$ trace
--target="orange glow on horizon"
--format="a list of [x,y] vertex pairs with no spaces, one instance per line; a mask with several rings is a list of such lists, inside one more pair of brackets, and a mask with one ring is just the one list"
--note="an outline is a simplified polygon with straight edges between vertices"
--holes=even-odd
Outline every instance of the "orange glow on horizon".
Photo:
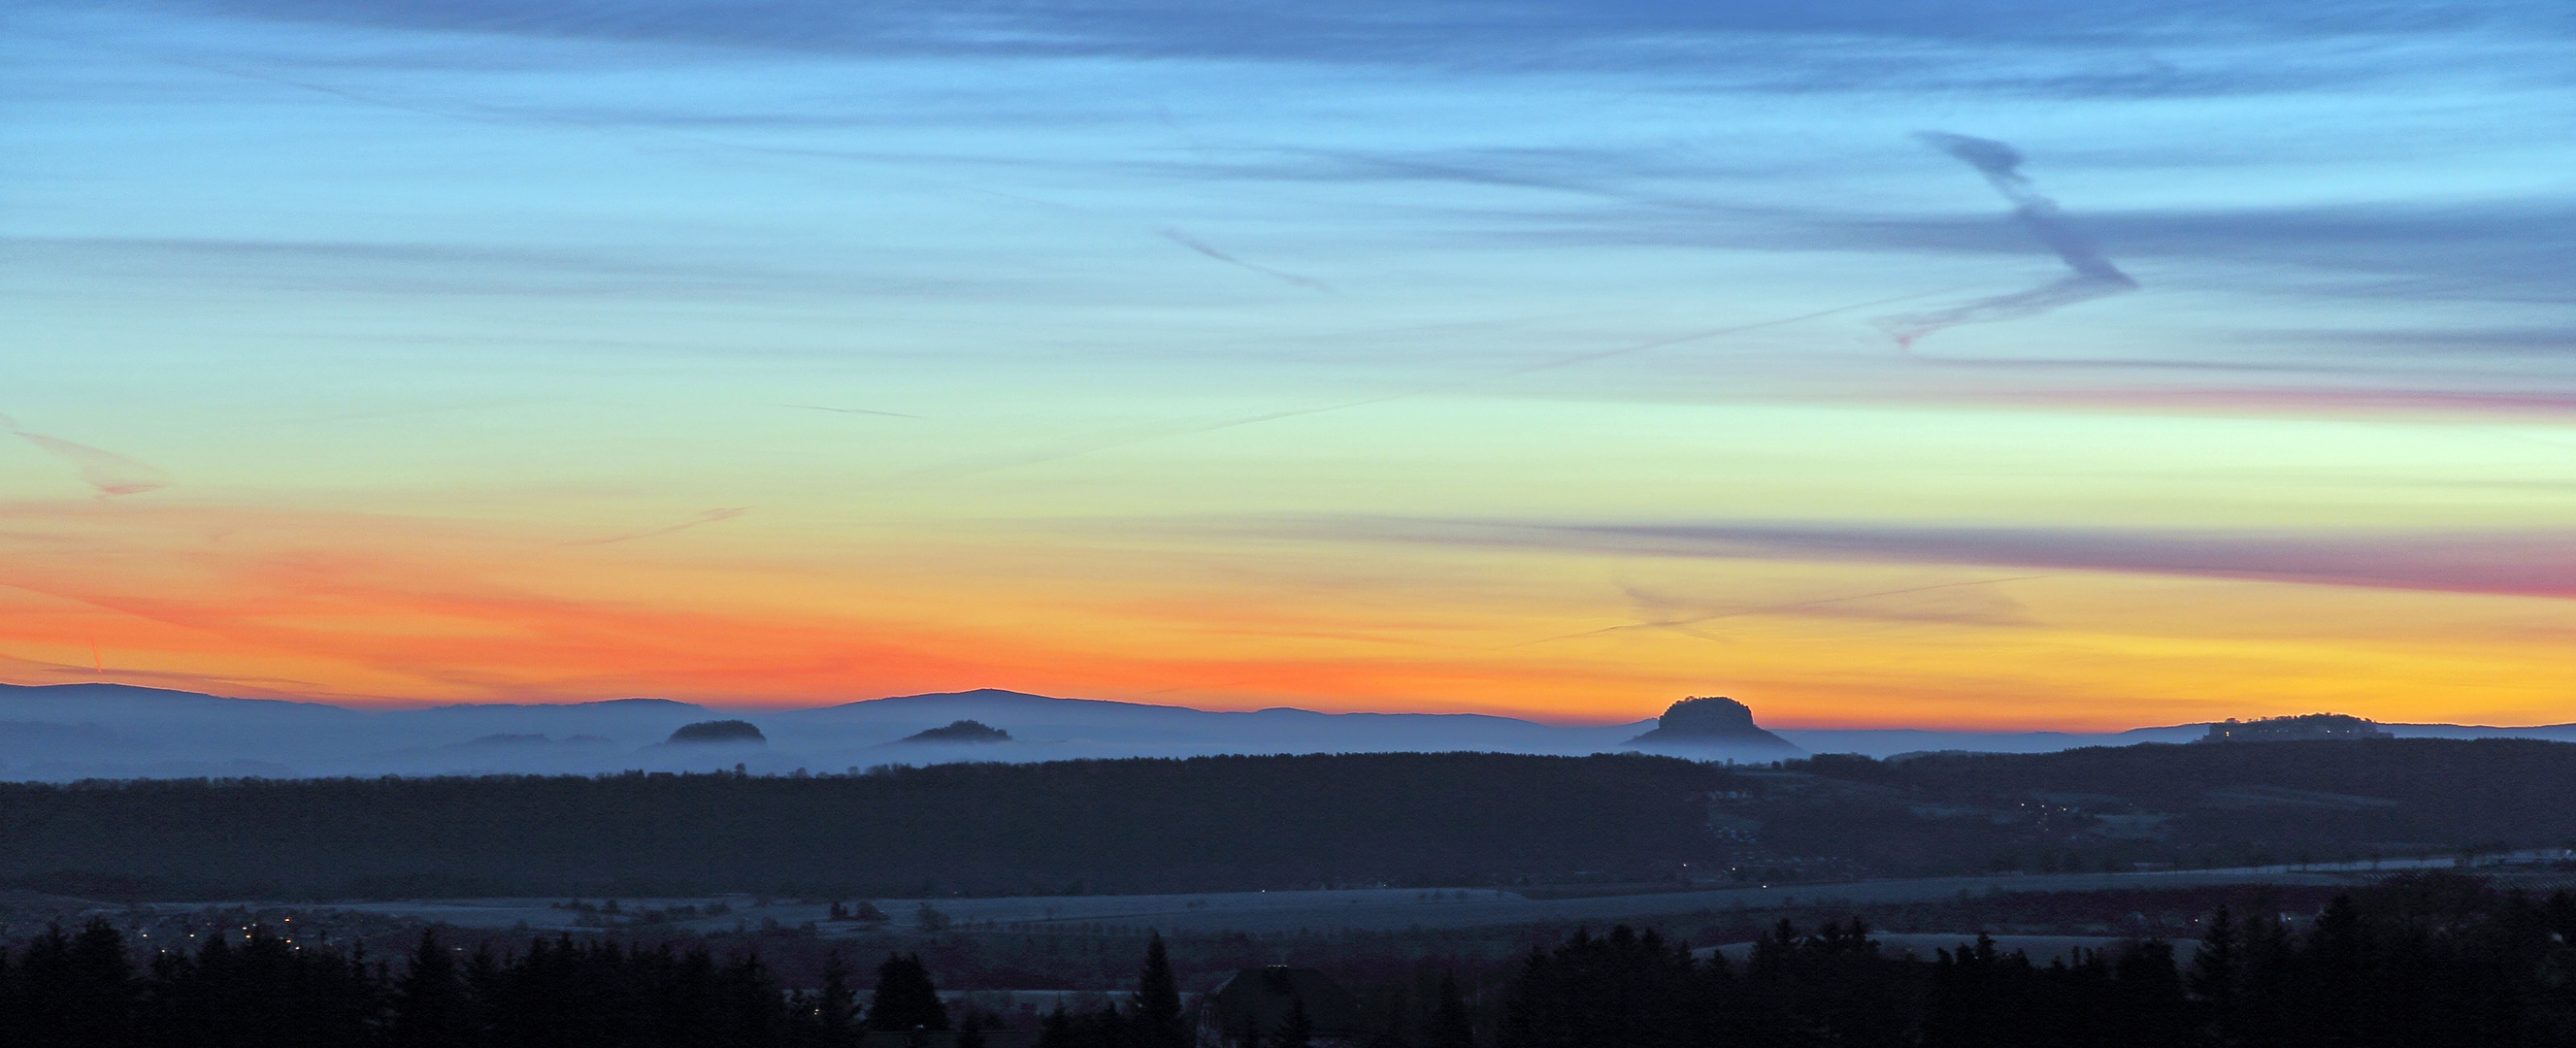
[[[996,687],[1042,694],[1225,709],[1492,713],[1560,723],[1629,723],[1688,694],[1728,694],[1752,704],[1765,726],[2091,731],[2329,709],[2389,720],[2543,721],[2570,678],[2541,640],[2571,617],[2558,600],[2091,573],[1988,580],[1995,572],[1896,565],[1656,563],[1655,570],[1704,592],[1746,592],[1756,609],[1663,626],[1602,602],[1599,558],[1504,552],[1407,553],[1395,562],[1334,548],[1251,575],[1197,565],[1170,548],[1055,550],[988,537],[847,543],[795,566],[726,550],[717,531],[669,536],[661,546],[570,547],[548,529],[407,517],[132,504],[22,502],[5,506],[13,552],[0,579],[0,679],[33,685],[86,679],[354,705],[665,697],[734,708],[822,705],[900,694]],[[1787,578],[1805,589],[1894,596],[1779,602]],[[2461,674],[2478,662],[2520,668],[2517,688]],[[2529,641],[2494,628],[2509,615],[2526,617]],[[92,671],[92,642],[109,670]]]

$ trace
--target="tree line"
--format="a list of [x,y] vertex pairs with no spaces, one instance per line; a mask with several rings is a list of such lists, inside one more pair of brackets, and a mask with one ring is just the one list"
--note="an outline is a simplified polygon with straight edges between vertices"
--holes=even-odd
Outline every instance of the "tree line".
[[[1306,1048],[1330,1035],[1373,1048],[1979,1048],[2535,1048],[2576,1044],[2576,896],[2502,894],[2466,878],[2422,876],[2339,895],[2312,917],[2217,913],[2194,954],[2178,964],[2174,945],[2150,939],[2043,965],[1998,950],[1985,935],[1928,959],[1883,956],[1858,918],[1803,932],[1783,920],[1738,964],[1626,926],[1532,951],[1499,993],[1471,1002],[1455,982],[1359,987],[1360,1029],[1318,1030],[1290,1019],[1251,1034],[1250,1048]],[[0,958],[0,1045],[53,1048],[853,1048],[865,1032],[949,1032],[962,1048],[981,1045],[1000,1017],[951,1013],[918,955],[888,956],[864,1000],[835,957],[816,987],[786,990],[755,955],[537,938],[523,952],[461,951],[429,935],[397,962],[295,942],[262,929],[213,936],[194,949],[145,956],[114,927],[97,922],[77,933],[54,929]],[[1034,1030],[1037,1048],[1182,1048],[1193,1029],[1162,941],[1149,940],[1135,992],[1094,1012],[1053,1011]]]
[[1602,937],[1584,935],[1528,958],[1493,1029],[1496,1048],[1693,1048],[1723,1046],[1878,1048],[2513,1048],[2576,1045],[2576,899],[2561,891],[2544,902],[2492,892],[2459,878],[2421,878],[2337,897],[2301,929],[2273,914],[2215,915],[2194,957],[2178,967],[2172,945],[2152,940],[2039,966],[2020,954],[2001,954],[1985,935],[1927,960],[1883,958],[1857,918],[1802,934],[1784,922],[1757,942],[1745,964],[1695,960],[1686,947],[1622,927]]
[[2370,858],[2576,842],[2576,809],[2558,800],[2576,790],[2576,744],[2541,739],[2390,739],[2091,747],[2039,754],[1939,753],[1878,761],[1855,754],[1821,754],[1784,764],[1788,776],[1754,776],[1753,798],[1728,805],[1729,814],[1760,821],[1760,848],[1777,855],[1838,856],[1881,875],[2128,870],[2140,862],[2198,866]]
[[[2575,839],[2576,745],[2528,740],[2395,739],[2332,742],[2138,746],[2023,755],[1934,755],[1896,762],[1827,754],[1759,775],[1662,756],[1561,757],[1480,753],[1255,756],[942,765],[845,776],[629,773],[615,775],[0,784],[0,885],[105,900],[396,898],[479,896],[685,897],[732,891],[815,898],[1225,891],[1366,883],[1413,887],[1530,883],[1571,875],[1657,881],[1731,867],[1750,878],[1776,857],[1829,858],[1880,874],[1922,874],[2347,856],[2393,840],[2436,850],[2499,841],[2554,843]],[[2152,827],[2111,834],[2091,809],[2161,816]],[[1710,826],[1712,794],[1752,827],[1725,841]]]
[[1223,757],[942,765],[849,776],[759,777],[727,773],[290,780],[146,780],[66,784],[0,783],[0,885],[96,899],[252,898],[283,899],[466,896],[689,896],[736,891],[802,897],[1245,890],[1355,883],[1446,886],[1579,871],[1657,871],[1721,853],[1706,827],[1705,795],[1729,781],[1724,770],[1670,758],[1447,753]]
[[0,1044],[97,1048],[290,1048],[508,1048],[690,1045],[835,1048],[854,1045],[861,1029],[948,1028],[946,1013],[917,957],[890,957],[881,968],[872,1002],[862,1008],[835,958],[819,990],[787,994],[755,955],[718,960],[705,951],[536,938],[524,952],[500,957],[485,949],[463,957],[428,933],[399,967],[349,951],[299,945],[264,927],[207,936],[195,950],[161,952],[137,965],[127,938],[103,921],[74,934],[54,927],[0,962]]
[[[826,961],[817,988],[788,991],[754,953],[717,959],[708,950],[536,938],[521,952],[461,951],[428,932],[399,964],[367,959],[362,946],[348,951],[299,944],[265,927],[209,935],[192,951],[160,951],[145,959],[123,933],[101,920],[77,933],[54,926],[17,951],[0,950],[0,1045],[9,1048],[857,1048],[867,1033],[943,1033],[950,1048],[981,1048],[1001,1017],[984,1013],[952,1014],[918,954],[888,956],[863,1001],[836,953]],[[1189,1042],[1178,986],[1165,946],[1158,936],[1149,942],[1136,993],[1097,1012],[1070,1013],[1060,1006],[1044,1020],[1037,1048],[1184,1048]]]
[[2282,848],[2359,849],[2362,842],[2401,841],[2447,846],[2499,841],[2555,844],[2576,838],[2576,810],[2560,800],[2576,790],[2576,743],[2514,738],[2457,739],[2415,738],[2208,744],[2157,744],[2083,748],[2039,754],[1943,753],[1882,762],[1851,754],[1826,754],[1789,764],[1789,768],[1829,778],[1891,786],[1926,799],[1982,803],[2046,795],[2115,798],[2140,810],[2180,814],[2169,829],[2183,840],[2262,839]]

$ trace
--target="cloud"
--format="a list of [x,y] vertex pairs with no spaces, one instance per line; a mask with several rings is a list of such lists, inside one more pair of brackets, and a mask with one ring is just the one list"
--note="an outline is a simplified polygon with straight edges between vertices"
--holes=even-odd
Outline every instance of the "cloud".
[[2416,358],[2427,354],[2516,358],[2576,358],[2576,328],[2500,328],[2477,330],[2447,330],[2424,328],[2378,329],[2345,328],[2262,332],[2247,341],[2304,344],[2334,352],[2374,351],[2402,358]]
[[1915,389],[1902,395],[1905,402],[1972,404],[2035,405],[2061,409],[2176,411],[2279,416],[2313,415],[2337,416],[2394,414],[2467,417],[2562,416],[2576,414],[2576,393],[2561,393],[2381,386],[2320,387],[2316,386],[2267,386],[2237,387],[2171,385],[2142,388],[2065,389],[2059,388]]
[[1772,329],[1923,296],[1915,294],[1847,304],[1814,311],[1664,337],[1605,349],[1585,351],[1356,399],[1305,405],[1231,417],[1142,424],[1069,438],[1045,448],[980,457],[926,467],[904,476],[916,481],[942,480],[1002,469],[1076,457],[1100,451],[1183,435],[1205,433],[1274,421],[1378,405],[1423,396],[1469,389],[1483,384],[1640,353],[1650,350]]
[[319,694],[322,686],[315,682],[297,679],[259,676],[232,676],[172,671],[161,671],[104,666],[103,659],[85,664],[67,664],[0,654],[0,670],[14,670],[16,675],[31,673],[52,677],[69,677],[81,680],[120,683],[143,680],[153,686],[173,686],[207,693],[231,695],[293,693],[303,695]]
[[1322,519],[1284,526],[1285,533],[1320,538],[1575,551],[1608,555],[1935,564],[2239,579],[2305,584],[2576,599],[2576,529],[2373,531],[2356,529],[2304,531],[1938,526],[1925,525],[1747,522],[1672,524],[1578,524],[1499,520],[1465,521],[1401,518]]
[[[204,689],[229,692],[526,701],[648,694],[733,701],[756,694],[794,700],[931,690],[961,680],[1007,680],[1110,659],[1015,634],[1004,640],[950,623],[930,624],[904,600],[860,602],[916,612],[875,616],[859,605],[766,601],[762,573],[709,582],[707,563],[602,565],[535,542],[526,527],[395,515],[260,510],[150,501],[109,508],[82,500],[0,502],[0,520],[65,536],[65,545],[32,547],[0,533],[0,641],[68,651],[93,630],[110,652],[131,652],[139,665],[188,667],[212,681],[288,677],[320,682],[312,688]],[[0,678],[35,675],[0,664]],[[204,540],[217,531],[235,536],[217,545]]]
[[731,507],[710,509],[689,520],[677,524],[649,530],[594,539],[569,541],[560,544],[568,546],[590,546],[610,544],[666,535],[712,523],[733,519],[748,512],[749,507]]
[[918,419],[923,416],[871,409],[823,406],[791,403],[778,406],[840,414],[851,414],[912,419]]
[[10,416],[0,413],[0,427],[41,449],[76,466],[81,479],[95,489],[100,499],[144,493],[167,487],[169,483],[161,471],[145,463],[108,451],[21,429]]
[[[2545,36],[2564,33],[2543,4],[2472,0],[2437,5],[2407,0],[2344,3],[2112,0],[2077,6],[2046,0],[1996,0],[1970,5],[1921,0],[1872,0],[1826,5],[1773,0],[1698,5],[1640,0],[1577,3],[1566,0],[1501,6],[1434,0],[1371,3],[1360,0],[1262,0],[1214,6],[1172,0],[1030,3],[1001,0],[897,0],[866,4],[787,0],[750,6],[701,0],[432,0],[398,5],[347,0],[203,0],[204,8],[231,15],[547,38],[764,48],[805,53],[875,54],[887,52],[1289,60],[1507,68],[1578,68],[1640,64],[1687,65],[1704,56],[1686,43],[1738,34],[1832,41],[1876,37],[1924,42],[2044,43],[2103,50],[2132,63],[2137,48],[2264,37],[2297,41],[2394,31],[2417,34],[2498,26]],[[1633,54],[1604,54],[1604,45],[1636,43]]]
[[979,275],[932,274],[901,267],[837,272],[779,259],[737,263],[683,251],[524,250],[418,242],[263,241],[250,239],[0,236],[0,254],[10,268],[104,277],[131,284],[181,280],[306,295],[322,291],[411,296],[488,296],[501,299],[764,301],[821,296],[837,301],[863,296],[904,300],[982,299],[1027,294],[1027,285]]
[[2085,237],[2064,222],[2057,204],[2037,190],[2019,170],[2025,158],[2010,146],[1998,141],[1938,132],[1924,132],[1918,136],[1927,144],[1974,166],[1998,192],[2015,205],[2014,216],[2022,226],[2059,256],[2071,271],[2071,275],[2025,291],[1983,299],[1937,311],[1884,318],[1879,322],[1902,347],[1943,328],[2033,316],[2084,301],[2137,289],[2137,283],[2100,254]]
[[2027,625],[2020,604],[2000,595],[1968,602],[1948,601],[1933,603],[1887,600],[2041,578],[2027,575],[1923,585],[1863,593],[1746,605],[1677,598],[1632,587],[1626,590],[1633,604],[1659,617],[1627,624],[1545,638],[1529,644],[1595,637],[1636,630],[1668,630],[1710,640],[1720,639],[1695,628],[1708,622],[1737,617],[1798,616],[1865,619],[1883,621],[1961,623],[1984,625]]
[[1194,238],[1175,228],[1166,228],[1156,231],[1162,236],[1209,258],[1302,287],[1332,294],[1335,288],[1323,281],[1244,261]]
[[[2563,197],[2534,194],[2451,204],[2419,202],[2159,207],[2086,212],[2084,227],[2126,258],[2151,258],[2207,271],[2198,288],[2269,292],[2283,297],[2564,304],[2576,301],[2576,289],[2557,262],[2576,250],[2576,207]],[[1784,252],[1924,252],[1969,255],[2022,254],[2029,240],[1992,221],[1864,213],[1830,207],[1717,205],[1631,194],[1604,194],[1620,198],[1610,206],[1487,208],[1471,215],[1481,224],[1449,238],[1462,246],[1540,249],[1580,246],[1692,248]]]

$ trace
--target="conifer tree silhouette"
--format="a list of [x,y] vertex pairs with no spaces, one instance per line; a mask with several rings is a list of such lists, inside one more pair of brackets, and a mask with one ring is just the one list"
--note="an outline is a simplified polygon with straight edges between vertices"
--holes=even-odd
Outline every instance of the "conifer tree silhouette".
[[949,1017],[919,954],[890,956],[878,969],[878,982],[872,993],[867,1019],[868,1027],[878,1031],[949,1030]]
[[1033,1048],[1073,1048],[1073,1037],[1072,1020],[1060,996],[1051,1011],[1042,1019],[1039,1034]]
[[1150,936],[1132,1005],[1134,1040],[1137,1048],[1186,1048],[1189,1036],[1182,1023],[1182,1007],[1176,978],[1169,959],[1168,948],[1159,933]]
[[1424,1048],[1474,1048],[1472,1021],[1454,973],[1450,971],[1443,975]]
[[1282,1021],[1275,1039],[1271,1042],[1272,1048],[1312,1048],[1315,1027],[1301,997],[1292,995],[1288,1014]]
[[822,985],[815,999],[815,1019],[819,1027],[817,1044],[823,1048],[845,1048],[856,1043],[858,1016],[855,991],[848,985],[848,974],[838,951],[831,951],[826,957],[822,971]]
[[393,984],[393,1015],[389,1038],[395,1048],[448,1048],[466,1043],[471,1031],[471,1002],[466,983],[449,949],[441,944],[434,930],[424,932],[402,975]]

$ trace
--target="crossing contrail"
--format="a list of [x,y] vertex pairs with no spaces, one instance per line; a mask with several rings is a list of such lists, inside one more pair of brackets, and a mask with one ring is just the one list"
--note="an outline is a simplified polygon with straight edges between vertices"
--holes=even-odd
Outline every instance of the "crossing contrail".
[[1958,325],[2002,321],[2041,314],[2067,305],[2136,289],[2139,285],[2098,252],[2089,241],[2065,222],[2057,203],[2039,192],[2019,170],[2024,157],[2004,142],[1938,132],[1924,132],[1917,135],[1923,142],[1975,167],[1999,193],[2014,204],[2014,218],[2059,256],[2072,272],[2066,277],[2020,292],[1983,299],[1936,311],[1883,318],[1877,322],[1904,348],[1931,332]]
[[100,499],[148,492],[168,486],[168,482],[158,469],[134,459],[100,449],[24,430],[9,416],[0,414],[0,427],[35,446],[76,466],[82,480],[96,490]]

